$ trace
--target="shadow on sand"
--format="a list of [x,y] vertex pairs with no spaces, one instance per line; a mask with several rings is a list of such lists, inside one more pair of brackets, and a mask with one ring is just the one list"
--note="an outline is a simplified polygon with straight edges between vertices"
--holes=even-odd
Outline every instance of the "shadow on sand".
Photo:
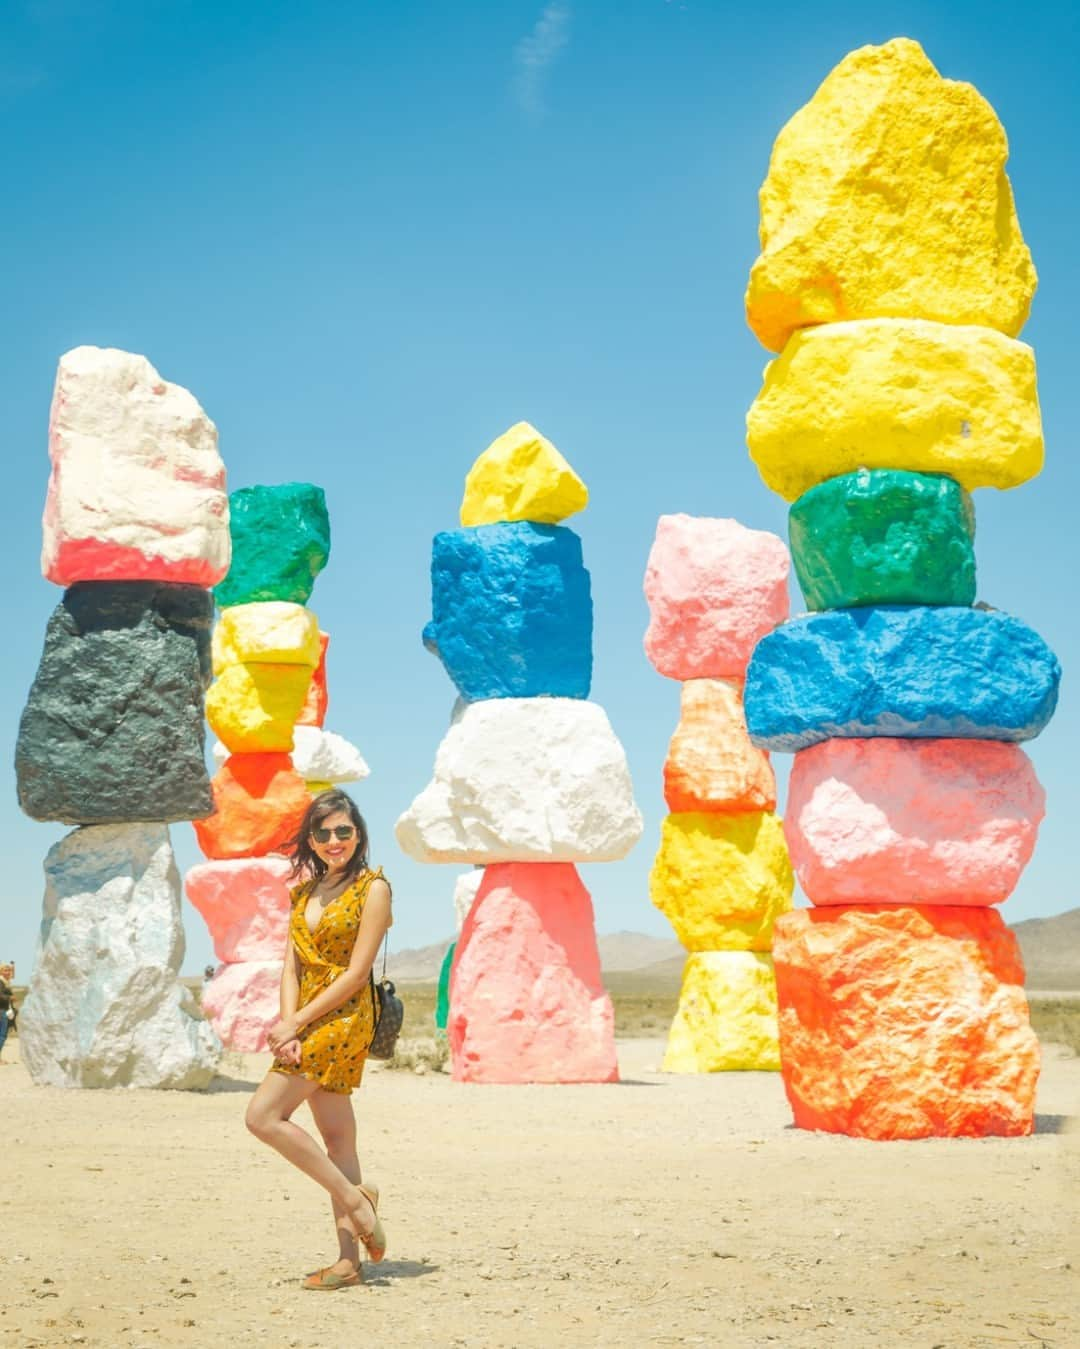
[[438,1272],[440,1267],[435,1264],[423,1261],[397,1260],[384,1260],[375,1266],[364,1264],[363,1282],[367,1285],[387,1286],[398,1280],[417,1278]]
[[205,1090],[205,1094],[245,1093],[253,1094],[259,1084],[242,1079],[218,1075],[211,1082]]
[[1080,1132],[1080,1117],[1067,1115],[1047,1114],[1036,1114],[1034,1134],[1068,1134]]

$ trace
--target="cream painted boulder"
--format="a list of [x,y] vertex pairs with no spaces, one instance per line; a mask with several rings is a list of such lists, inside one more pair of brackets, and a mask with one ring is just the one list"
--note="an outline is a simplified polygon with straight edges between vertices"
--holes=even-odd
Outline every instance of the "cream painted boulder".
[[133,1087],[199,1090],[211,1083],[222,1048],[179,975],[184,953],[179,877],[165,824],[121,824],[83,827],[68,834],[50,849],[45,862],[46,885],[39,951],[19,1024],[21,1055],[35,1084],[85,1088]]
[[284,856],[266,856],[257,858],[212,861],[191,868],[185,878],[185,891],[188,899],[209,928],[218,960],[224,962],[282,960],[286,946],[291,905],[290,884],[291,862]]
[[472,870],[458,877],[455,883],[453,896],[456,930],[459,935],[471,909],[484,878],[485,871],[484,867],[474,867]]
[[1031,856],[1045,808],[1045,795],[1030,760],[1020,747],[1009,742],[956,739],[879,739],[830,739],[794,755],[784,830],[801,887],[814,904],[872,904],[887,903],[982,906],[1000,903],[1010,896]]
[[751,743],[747,729],[740,682],[717,680],[691,680],[682,685],[680,721],[671,741],[664,767],[664,794],[669,810],[674,814],[701,811],[733,812],[771,810],[776,807],[776,783],[768,754]]
[[670,815],[663,821],[660,846],[649,878],[650,897],[671,923],[681,944],[690,952],[713,950],[770,950],[774,919],[791,908],[794,879],[780,819],[770,812],[749,812],[740,814],[696,813]]
[[946,474],[968,491],[979,487],[1013,488],[1036,476],[1043,466],[1044,450],[1033,348],[987,328],[943,324],[920,319],[881,318],[831,324],[797,333],[765,371],[764,384],[747,416],[747,444],[766,486],[791,501],[825,480],[865,468]]
[[284,601],[262,601],[233,606],[222,610],[213,634],[212,653],[214,674],[219,675],[230,665],[250,662],[307,666],[312,671],[318,666],[322,654],[317,616],[304,606]]
[[749,529],[734,520],[679,515],[660,516],[645,575],[644,588],[651,618],[644,642],[647,657],[662,675],[683,681],[707,678],[742,679],[756,643],[789,616],[787,581],[790,557],[783,541],[771,533]]
[[458,940],[451,979],[448,1031],[455,1081],[477,1083],[544,1083],[617,1082],[613,1005],[603,987],[591,899],[572,864],[513,864],[488,865],[482,884]]
[[752,951],[707,951],[690,954],[685,967],[678,1006],[670,1031],[661,1071],[673,1073],[704,1073],[724,1071],[776,1071],[780,1068],[775,977],[771,955]]
[[554,524],[583,509],[588,503],[588,492],[584,483],[556,447],[526,421],[513,426],[489,446],[475,461],[467,476],[460,516],[461,525],[468,527],[515,521]]
[[80,581],[154,580],[213,587],[227,572],[230,564],[229,512],[224,466],[218,451],[216,427],[188,390],[163,380],[145,356],[84,345],[66,353],[59,362],[50,416],[49,451],[52,467],[43,519],[42,572],[48,580],[65,587]]
[[980,324],[1015,336],[1027,318],[1037,279],[1020,230],[1005,166],[1009,151],[1004,130],[988,101],[970,84],[943,79],[916,41],[899,37],[880,46],[864,46],[846,56],[777,136],[760,200],[761,253],[752,270],[746,301],[748,323],[766,347],[779,351],[797,329],[844,319],[880,316],[922,316],[953,324]]
[[369,776],[370,769],[357,748],[342,736],[313,726],[297,725],[294,730],[293,766],[300,775],[310,782],[316,781],[327,784],[335,784],[359,781]]
[[202,993],[202,1006],[221,1041],[230,1050],[242,1053],[260,1053],[268,1050],[267,1033],[279,1018],[279,997],[283,962],[279,959],[275,961],[250,961],[221,965]]
[[485,864],[514,861],[614,861],[626,855],[642,834],[642,819],[634,800],[626,756],[601,706],[584,700],[564,698],[503,698],[466,704],[458,712],[437,753],[433,779],[398,820],[394,831],[402,850],[417,861]]

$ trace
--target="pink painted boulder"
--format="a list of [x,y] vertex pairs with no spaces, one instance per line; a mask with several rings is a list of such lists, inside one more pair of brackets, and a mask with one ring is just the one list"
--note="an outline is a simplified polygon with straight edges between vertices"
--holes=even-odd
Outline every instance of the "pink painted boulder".
[[830,739],[794,755],[784,828],[794,868],[805,893],[815,905],[900,903],[954,906],[985,906],[1000,903],[1012,892],[1033,851],[1046,800],[1030,760],[1019,746],[997,740]]
[[66,353],[59,362],[50,417],[49,450],[52,467],[43,521],[42,572],[48,580],[65,587],[80,581],[154,580],[213,587],[229,570],[231,547],[224,465],[218,451],[216,427],[189,391],[163,380],[145,356],[84,345]]
[[222,965],[202,992],[202,1007],[225,1047],[238,1052],[257,1053],[267,1050],[267,1032],[279,1018],[279,998],[282,963],[280,959],[276,961],[255,961]]
[[188,899],[204,919],[213,939],[215,955],[222,962],[282,960],[285,951],[291,902],[289,880],[291,865],[285,857],[267,856],[261,858],[213,861],[193,867],[186,875],[185,888]]
[[651,617],[644,644],[648,658],[662,675],[683,681],[706,678],[742,679],[756,643],[788,617],[789,552],[781,539],[771,533],[749,529],[734,520],[679,515],[661,515],[647,566],[644,587]]
[[510,863],[488,864],[482,884],[459,936],[452,974],[448,1028],[455,1081],[477,1083],[573,1083],[617,1081],[613,1008],[602,984],[591,899],[572,863]]

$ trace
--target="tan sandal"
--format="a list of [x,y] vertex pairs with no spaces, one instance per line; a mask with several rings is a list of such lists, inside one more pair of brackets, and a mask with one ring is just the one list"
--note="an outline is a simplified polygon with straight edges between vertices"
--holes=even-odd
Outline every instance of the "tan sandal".
[[327,1267],[310,1274],[303,1282],[302,1287],[309,1290],[318,1291],[336,1291],[344,1288],[356,1286],[362,1284],[362,1278],[359,1268],[347,1275],[335,1272],[331,1267]]
[[378,1213],[379,1190],[373,1186],[361,1185],[356,1186],[371,1208],[374,1220],[373,1225],[367,1232],[363,1231],[355,1215],[359,1212],[359,1208],[350,1212],[349,1217],[355,1228],[355,1235],[365,1248],[370,1261],[377,1264],[384,1258],[387,1245],[386,1235]]

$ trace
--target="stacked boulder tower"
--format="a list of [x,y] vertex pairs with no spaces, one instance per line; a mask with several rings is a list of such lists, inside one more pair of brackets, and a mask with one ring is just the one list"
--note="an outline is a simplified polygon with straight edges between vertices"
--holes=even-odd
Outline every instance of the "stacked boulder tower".
[[770,952],[776,917],[790,910],[794,879],[776,806],[776,784],[768,754],[750,744],[741,695],[746,668],[756,642],[788,616],[788,552],[781,539],[730,520],[671,515],[661,516],[646,570],[645,591],[651,616],[644,646],[659,673],[682,682],[681,715],[664,767],[664,793],[668,811],[649,885],[653,902],[668,917],[689,954],[662,1070],[685,1073],[779,1069],[776,988]]
[[[402,850],[419,861],[469,863],[485,869],[457,941],[450,980],[448,1030],[455,1079],[464,1082],[608,1082],[617,1080],[612,1004],[602,986],[591,899],[577,873],[576,863],[617,860],[628,853],[643,831],[624,752],[600,706],[588,700],[592,671],[592,600],[579,537],[559,522],[588,504],[585,485],[555,447],[527,423],[517,423],[480,455],[468,475],[460,515],[462,528],[436,535],[432,558],[433,618],[424,631],[424,644],[439,657],[460,694],[450,729],[438,750],[433,779],[396,823]],[[476,881],[471,875],[458,887],[467,895]]]
[[762,749],[795,753],[784,826],[797,876],[813,907],[778,919],[774,941],[783,1079],[798,1126],[880,1139],[1030,1133],[1040,1054],[1028,1014],[1019,946],[995,907],[1010,895],[1031,855],[1044,810],[1044,793],[1020,744],[1040,733],[1055,709],[1061,668],[1042,639],[1017,619],[977,602],[972,489],[1017,487],[1039,472],[1044,455],[1032,349],[1016,339],[1028,313],[1037,279],[1012,206],[1005,135],[991,107],[972,86],[943,79],[915,41],[899,39],[849,54],[778,136],[761,196],[761,253],[751,273],[746,312],[753,331],[777,355],[748,417],[749,450],[766,484],[787,499],[793,561],[809,610],[760,640],[747,671],[745,706],[751,739]]
[[210,927],[220,967],[203,992],[203,1005],[225,1045],[253,1053],[266,1047],[266,1033],[278,1016],[280,978],[288,928],[290,860],[281,851],[297,832],[313,792],[367,776],[367,766],[350,743],[322,728],[327,709],[326,656],[329,639],[306,604],[330,553],[330,526],[323,490],[307,482],[242,488],[230,496],[232,565],[215,592],[220,611],[212,646],[214,680],[206,699],[207,717],[216,736],[212,812],[195,826],[199,846],[210,861],[189,870],[185,885],[188,898]]
[[43,522],[42,570],[46,578],[66,589],[47,627],[44,650],[21,720],[15,752],[19,803],[30,817],[78,826],[49,851],[40,941],[20,1026],[23,1059],[35,1083],[68,1087],[204,1088],[213,1076],[222,1047],[178,976],[184,952],[179,879],[168,824],[206,815],[212,804],[204,757],[203,697],[209,681],[213,586],[226,574],[230,556],[228,501],[215,426],[189,391],[163,380],[144,356],[83,345],[59,361],[49,425],[51,472]]

